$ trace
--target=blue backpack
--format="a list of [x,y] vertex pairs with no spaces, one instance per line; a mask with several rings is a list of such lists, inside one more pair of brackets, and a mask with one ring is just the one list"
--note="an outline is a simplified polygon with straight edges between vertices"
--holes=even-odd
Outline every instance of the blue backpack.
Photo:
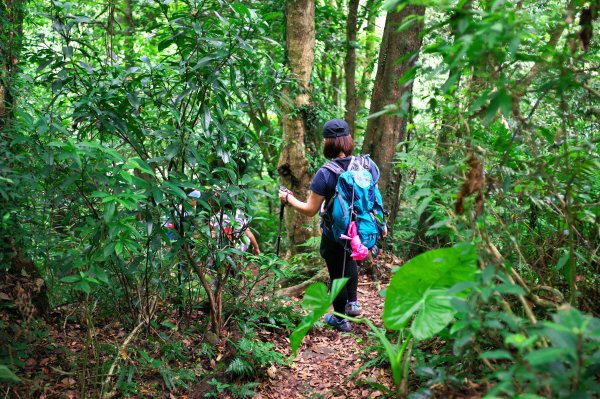
[[333,160],[323,166],[338,177],[334,196],[324,206],[322,216],[326,227],[330,228],[334,239],[344,247],[349,249],[348,241],[340,238],[340,234],[346,234],[351,220],[355,220],[358,228],[358,234],[363,245],[370,249],[374,247],[384,228],[384,212],[382,196],[377,186],[377,181],[373,177],[370,171],[371,163],[379,171],[368,155],[353,157],[346,171]]

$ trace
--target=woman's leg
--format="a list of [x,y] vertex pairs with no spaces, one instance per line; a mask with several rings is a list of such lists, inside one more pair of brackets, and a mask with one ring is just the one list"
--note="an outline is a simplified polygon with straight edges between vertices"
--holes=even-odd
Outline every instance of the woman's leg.
[[327,265],[331,282],[335,279],[342,277],[342,272],[349,280],[333,302],[334,311],[344,314],[347,301],[357,301],[358,270],[356,261],[352,259],[349,253],[345,251],[343,247],[336,242],[322,235],[320,252]]

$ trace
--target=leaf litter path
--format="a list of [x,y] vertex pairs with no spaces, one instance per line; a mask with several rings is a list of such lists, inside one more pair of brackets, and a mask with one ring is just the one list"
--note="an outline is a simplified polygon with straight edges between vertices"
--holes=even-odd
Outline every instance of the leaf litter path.
[[[382,397],[383,393],[365,384],[366,380],[390,388],[392,384],[389,370],[373,367],[357,372],[364,364],[377,355],[375,350],[369,347],[371,340],[368,327],[362,323],[353,323],[353,333],[340,333],[321,323],[313,326],[305,338],[292,365],[288,367],[272,368],[268,371],[269,379],[261,385],[255,398],[266,399],[301,398],[371,398]],[[372,281],[369,276],[359,276],[358,298],[363,316],[369,318],[378,326],[382,325],[381,318],[384,300],[378,293],[384,286]],[[288,339],[284,337],[277,337],[274,343],[279,351],[288,357],[291,353]]]

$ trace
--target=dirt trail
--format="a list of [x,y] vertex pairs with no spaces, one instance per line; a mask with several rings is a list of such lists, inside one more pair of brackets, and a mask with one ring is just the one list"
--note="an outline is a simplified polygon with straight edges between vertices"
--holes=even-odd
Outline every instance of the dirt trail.
[[[340,333],[324,325],[314,326],[305,338],[291,367],[271,369],[269,381],[262,384],[255,397],[264,399],[299,398],[375,398],[383,395],[372,387],[360,386],[362,381],[373,381],[388,387],[392,386],[390,372],[377,368],[368,368],[353,376],[351,375],[377,354],[373,350],[368,348],[368,328],[363,324],[353,323],[353,333]],[[370,318],[376,324],[380,326],[384,300],[377,293],[384,287],[372,282],[368,277],[362,275],[359,279],[358,296],[363,316]],[[274,342],[280,352],[287,356],[290,354],[289,342],[284,337],[279,342]]]

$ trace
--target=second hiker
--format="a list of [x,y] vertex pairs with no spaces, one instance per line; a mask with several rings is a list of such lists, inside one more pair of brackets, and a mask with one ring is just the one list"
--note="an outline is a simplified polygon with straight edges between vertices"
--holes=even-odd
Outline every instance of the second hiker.
[[[328,205],[336,193],[336,186],[338,181],[339,173],[335,173],[336,165],[341,172],[346,171],[354,159],[360,159],[366,169],[370,172],[373,182],[377,182],[380,174],[378,168],[374,162],[367,157],[353,158],[354,143],[352,138],[349,134],[349,126],[344,120],[334,119],[325,123],[323,130],[324,143],[323,152],[324,156],[332,161],[322,166],[315,175],[309,187],[310,191],[308,199],[304,202],[296,198],[292,192],[284,188],[280,189],[279,196],[282,203],[288,204],[301,213],[312,218],[322,207],[324,203]],[[321,223],[322,232],[320,249],[320,253],[327,265],[330,280],[345,277],[350,279],[333,302],[334,311],[349,316],[359,316],[360,312],[357,299],[358,275],[358,268],[357,263],[341,243],[334,238],[330,218],[324,217]],[[324,320],[339,331],[351,331],[351,325],[347,320],[328,313]],[[386,235],[387,229],[382,225],[382,235]]]

